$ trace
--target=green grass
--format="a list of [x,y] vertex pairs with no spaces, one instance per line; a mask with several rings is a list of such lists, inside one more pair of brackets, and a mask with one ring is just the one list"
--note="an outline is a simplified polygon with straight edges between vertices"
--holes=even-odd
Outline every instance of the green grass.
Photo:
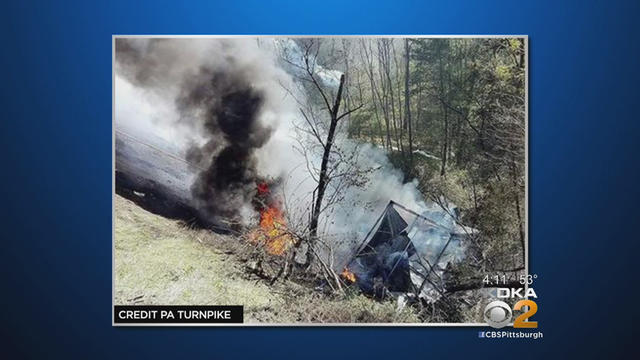
[[128,200],[116,195],[115,205],[115,304],[157,304],[170,305],[207,304],[228,305],[244,304],[246,309],[275,306],[282,300],[272,294],[266,284],[241,278],[241,271],[229,256],[202,242],[213,239],[204,239],[203,235],[214,236],[183,227],[176,221],[166,219],[147,212]]

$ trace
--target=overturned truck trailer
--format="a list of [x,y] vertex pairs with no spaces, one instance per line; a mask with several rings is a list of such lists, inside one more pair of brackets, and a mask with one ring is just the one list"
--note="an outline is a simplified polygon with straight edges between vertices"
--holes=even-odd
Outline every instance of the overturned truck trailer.
[[390,201],[383,212],[356,251],[354,257],[348,262],[347,271],[355,275],[355,282],[363,292],[380,296],[381,292],[388,291],[392,293],[412,294],[429,302],[437,300],[444,292],[444,274],[448,264],[462,260],[465,253],[465,239],[478,231],[478,230],[457,224],[455,208],[448,212],[434,209],[428,210],[421,214],[412,211],[397,203]]

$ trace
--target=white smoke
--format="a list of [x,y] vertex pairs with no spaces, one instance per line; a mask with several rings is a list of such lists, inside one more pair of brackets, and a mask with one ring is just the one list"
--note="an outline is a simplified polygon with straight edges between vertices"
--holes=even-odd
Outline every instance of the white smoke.
[[[175,100],[180,94],[182,81],[187,77],[195,75],[202,66],[227,71],[241,71],[251,80],[251,85],[265,95],[259,121],[273,130],[268,142],[254,152],[260,176],[282,179],[281,187],[275,190],[285,198],[289,215],[301,222],[308,221],[313,192],[317,184],[310,175],[309,168],[319,168],[321,159],[318,153],[310,152],[306,157],[299,151],[300,129],[305,123],[296,100],[309,96],[296,90],[296,72],[290,68],[285,71],[279,57],[283,48],[295,55],[301,52],[293,40],[260,38],[262,39],[175,39],[159,41],[139,38],[128,43],[134,47],[131,57],[125,57],[116,64],[115,93],[116,127],[147,137],[157,137],[166,141],[165,147],[183,157],[190,143],[205,143],[204,131],[197,117],[185,118],[176,108]],[[433,207],[425,203],[415,181],[403,183],[403,174],[392,166],[384,150],[369,144],[359,144],[347,138],[344,132],[337,135],[337,142],[344,151],[357,153],[359,168],[374,169],[367,174],[367,185],[342,188],[341,201],[321,215],[319,228],[327,238],[339,238],[345,242],[337,251],[347,254],[365,236],[390,200],[420,212]],[[317,65],[316,72],[326,86],[337,86],[340,73]],[[256,219],[251,204],[244,204],[241,213],[248,219]],[[145,54],[144,63],[137,63],[129,68],[130,62],[143,61],[135,56]],[[131,49],[120,49],[125,52]]]
[[[183,81],[186,77],[197,73],[200,68],[206,67],[214,69],[246,72],[252,80],[252,86],[262,91],[266,97],[263,107],[261,122],[277,129],[281,122],[281,115],[290,111],[286,102],[281,101],[286,95],[282,85],[286,86],[290,78],[284,71],[276,66],[273,55],[273,40],[260,39],[154,39],[134,38],[127,41],[134,51],[142,53],[141,58],[132,58],[116,62],[115,69],[116,125],[150,132],[184,148],[186,143],[194,141],[199,142],[204,141],[200,122],[196,119],[182,119],[176,108],[175,99],[179,96]],[[129,51],[116,49],[117,54]]]

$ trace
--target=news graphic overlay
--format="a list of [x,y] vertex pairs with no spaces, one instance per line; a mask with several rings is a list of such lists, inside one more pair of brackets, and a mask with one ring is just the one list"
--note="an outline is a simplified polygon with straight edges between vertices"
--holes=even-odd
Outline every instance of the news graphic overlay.
[[[505,276],[496,275],[492,276],[486,275],[483,281],[487,286],[496,286],[495,291],[496,297],[500,300],[494,300],[488,303],[484,309],[484,321],[490,326],[495,329],[502,329],[510,326],[514,329],[537,329],[540,325],[533,317],[538,313],[539,307],[537,303],[538,295],[533,287],[534,280],[538,278],[537,274],[521,275],[518,281],[516,287],[503,287],[511,284]],[[479,331],[479,338],[531,338],[535,339],[542,338],[543,333],[538,331],[529,332],[511,331]]]
[[509,324],[511,320],[512,316],[512,312],[508,304],[502,301],[497,300],[490,302],[485,308],[484,320],[491,326],[495,328],[501,328]]
[[114,324],[222,324],[243,323],[243,306],[134,306],[118,306],[117,304],[114,308]]
[[[533,310],[535,298],[528,290],[492,293],[528,275],[527,195],[527,36],[385,37],[113,36],[113,140],[114,148],[113,325],[294,325],[300,324],[367,325],[396,324],[505,327],[533,323],[518,320],[523,309]],[[487,283],[486,274],[496,275],[504,283]]]

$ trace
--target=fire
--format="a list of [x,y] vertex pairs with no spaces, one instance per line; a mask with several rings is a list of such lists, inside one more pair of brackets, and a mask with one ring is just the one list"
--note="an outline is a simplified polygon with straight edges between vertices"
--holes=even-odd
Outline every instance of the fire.
[[259,195],[265,195],[269,193],[269,187],[267,183],[266,182],[262,182],[257,184],[257,191]]
[[268,253],[275,255],[281,256],[294,244],[294,240],[290,233],[287,230],[283,212],[276,206],[267,207],[267,208],[260,213],[260,219],[259,228],[253,231],[250,235],[250,240],[255,243],[264,244]]
[[349,269],[345,267],[341,274],[342,277],[347,280],[353,283],[354,282],[356,281],[356,277],[354,273],[349,270]]

